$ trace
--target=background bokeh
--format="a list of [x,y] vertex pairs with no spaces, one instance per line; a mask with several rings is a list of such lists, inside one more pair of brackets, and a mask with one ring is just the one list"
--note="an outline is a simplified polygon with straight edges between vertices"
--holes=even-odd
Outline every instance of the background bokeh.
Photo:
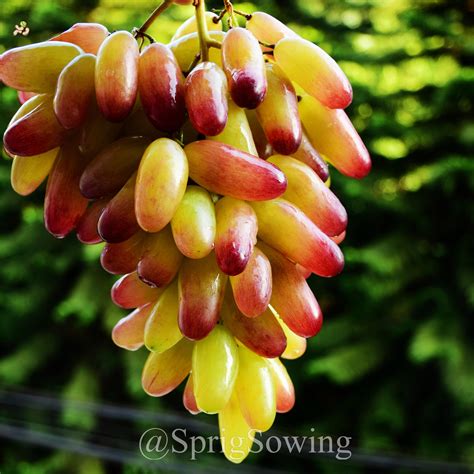
[[[248,13],[259,9],[275,15],[309,40],[316,42],[339,61],[354,86],[354,101],[348,111],[373,156],[372,175],[359,182],[333,174],[333,187],[348,210],[350,220],[347,239],[343,245],[347,263],[343,274],[332,280],[310,279],[325,314],[324,330],[311,341],[303,359],[286,363],[297,389],[297,405],[291,413],[278,416],[274,430],[287,434],[320,435],[351,436],[354,455],[350,461],[335,461],[333,456],[254,455],[238,468],[229,467],[220,455],[201,455],[196,463],[182,454],[145,466],[137,465],[139,435],[150,426],[184,427],[197,433],[214,433],[209,417],[187,415],[181,405],[180,390],[163,399],[152,399],[141,393],[140,372],[146,352],[128,353],[115,347],[110,338],[111,327],[125,313],[111,305],[108,292],[113,279],[100,269],[98,258],[101,248],[81,246],[73,235],[58,242],[43,229],[42,190],[25,199],[15,195],[9,184],[10,161],[5,157],[0,163],[0,466],[1,474],[88,473],[206,472],[243,471],[347,473],[380,472],[473,472],[465,466],[474,464],[474,130],[472,102],[474,94],[473,0],[264,0],[235,4]],[[51,1],[3,0],[0,5],[0,50],[48,38],[79,21],[99,21],[112,30],[139,26],[157,4],[152,0],[75,0]],[[193,13],[190,7],[172,7],[149,33],[166,42],[180,23]],[[15,92],[0,85],[0,128],[2,132],[18,105]],[[13,29],[23,19],[31,29],[28,37],[13,36]],[[208,2],[208,7],[220,7],[218,0]]]

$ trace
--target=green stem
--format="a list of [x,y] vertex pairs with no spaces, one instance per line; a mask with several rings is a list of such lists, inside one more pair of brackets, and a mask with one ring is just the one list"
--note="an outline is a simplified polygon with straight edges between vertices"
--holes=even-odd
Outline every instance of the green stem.
[[148,30],[155,20],[158,17],[167,9],[173,4],[173,0],[164,0],[162,4],[161,4],[152,12],[148,18],[141,27],[137,30],[137,34],[140,35],[144,33]]
[[209,45],[208,43],[210,39],[207,27],[205,12],[205,0],[194,0],[195,12],[199,39],[200,45],[200,56],[202,61],[204,62],[209,60]]

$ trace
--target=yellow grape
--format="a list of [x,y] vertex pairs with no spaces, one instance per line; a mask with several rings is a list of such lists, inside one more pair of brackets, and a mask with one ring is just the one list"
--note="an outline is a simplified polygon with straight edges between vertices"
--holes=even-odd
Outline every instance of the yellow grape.
[[293,408],[295,401],[295,393],[293,384],[285,367],[277,357],[273,359],[267,359],[267,363],[271,371],[276,393],[276,411],[279,413],[285,413],[289,411]]
[[202,258],[208,255],[213,249],[216,231],[216,219],[215,215],[214,204],[209,193],[203,188],[194,185],[188,187],[171,221],[171,226],[176,244],[183,255],[189,258]]
[[238,353],[237,346],[231,333],[221,325],[217,325],[205,338],[195,343],[192,361],[192,368],[194,389],[194,393],[198,408],[207,413],[216,413],[222,410],[227,404],[232,393],[238,370]]
[[37,189],[45,179],[52,168],[55,160],[58,154],[59,148],[56,148],[39,155],[28,157],[23,157],[15,156],[13,160],[11,171],[11,185],[15,192],[23,196],[29,195]]
[[172,347],[181,340],[183,336],[180,331],[178,324],[178,284],[176,279],[164,291],[154,306],[151,313],[144,330],[144,342],[146,347],[153,352],[161,353]]
[[251,428],[261,431],[266,431],[270,429],[274,421],[276,413],[276,394],[272,375],[265,359],[243,346],[239,346],[239,371],[235,385],[241,409],[247,423]]
[[76,23],[69,29],[50,39],[52,40],[72,43],[78,46],[86,53],[90,53],[96,55],[100,46],[107,37],[109,33],[106,27],[100,24],[94,23]]
[[[246,24],[246,28],[260,41],[269,44],[276,44],[281,39],[285,37],[298,37],[298,35],[281,22],[269,14],[262,12],[254,12]],[[263,48],[264,50],[268,50],[268,48]]]
[[[174,34],[171,40],[172,42],[180,38],[189,34],[197,32],[196,16],[193,15],[180,25]],[[212,21],[217,18],[217,15],[211,12],[205,12],[205,18],[208,31],[222,31],[222,22],[220,21],[216,22]]]
[[208,138],[212,140],[227,144],[240,150],[255,156],[258,156],[258,154],[247,117],[245,111],[239,107],[229,98],[228,105],[228,111],[227,122],[223,131],[219,134]]
[[188,162],[182,148],[173,140],[166,138],[160,138],[149,145],[142,157],[138,171],[135,199],[135,210],[138,222],[141,228],[148,232],[157,232],[163,229],[171,220],[185,192],[188,178]]

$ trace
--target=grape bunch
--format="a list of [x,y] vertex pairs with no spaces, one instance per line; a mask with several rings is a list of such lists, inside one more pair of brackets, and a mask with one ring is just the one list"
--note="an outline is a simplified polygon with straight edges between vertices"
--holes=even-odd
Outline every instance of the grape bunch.
[[[132,312],[117,323],[111,336],[118,346],[133,351],[145,346],[150,353],[142,373],[143,388],[150,396],[164,396],[187,379],[182,400],[188,412],[218,414],[223,451],[232,462],[241,462],[250,451],[255,432],[269,430],[277,414],[289,411],[295,403],[294,388],[281,359],[296,359],[304,353],[307,339],[321,330],[322,312],[306,280],[311,273],[328,278],[341,272],[345,261],[339,246],[345,235],[348,214],[329,187],[329,164],[348,177],[363,178],[372,166],[366,149],[343,109],[352,102],[352,89],[344,73],[330,56],[268,14],[235,12],[228,0],[220,15],[205,11],[203,0],[194,0],[196,14],[179,27],[169,44],[156,43],[146,32],[146,28],[110,33],[103,25],[81,22],[48,41],[12,49],[0,55],[0,80],[18,91],[21,106],[7,128],[3,141],[6,153],[13,158],[11,180],[14,190],[23,196],[32,193],[47,179],[44,203],[45,229],[60,239],[74,231],[83,244],[102,244],[101,265],[108,272],[121,276],[111,289],[113,303]],[[245,16],[246,27],[239,26],[235,15]],[[242,448],[235,452],[233,438],[239,438]]]

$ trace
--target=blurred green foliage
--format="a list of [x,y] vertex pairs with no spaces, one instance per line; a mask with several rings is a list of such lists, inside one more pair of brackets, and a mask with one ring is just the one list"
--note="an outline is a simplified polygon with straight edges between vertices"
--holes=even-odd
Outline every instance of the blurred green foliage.
[[[340,62],[353,84],[355,99],[348,112],[369,147],[374,163],[372,174],[361,182],[351,181],[333,173],[333,186],[351,216],[347,239],[343,246],[347,262],[345,272],[335,280],[310,279],[327,318],[322,333],[311,341],[305,358],[287,364],[297,388],[297,405],[290,414],[277,417],[276,428],[292,434],[306,433],[315,426],[318,433],[353,436],[353,446],[370,452],[394,452],[426,458],[474,463],[474,256],[474,131],[472,102],[474,91],[472,1],[462,0],[304,0],[284,1],[265,0],[235,4],[248,13],[259,9],[275,15],[302,35],[320,45]],[[178,409],[181,400],[177,393],[163,400],[150,399],[141,392],[139,376],[144,354],[129,354],[114,347],[108,333],[122,313],[107,300],[111,278],[99,269],[97,248],[85,248],[72,237],[56,242],[42,227],[42,191],[24,200],[9,188],[9,160],[3,160],[0,167],[0,314],[0,384],[4,387],[24,386],[36,390],[58,393],[67,400],[102,400],[159,410]],[[137,27],[156,5],[153,1],[97,0],[32,1],[6,0],[0,5],[0,50],[47,38],[78,21],[98,21],[113,29]],[[94,459],[30,448],[19,443],[2,441],[1,473],[85,472],[89,473],[118,472]],[[283,467],[299,472],[316,469],[320,472],[370,472],[358,465],[325,462],[317,457],[307,463],[270,456],[254,456],[248,462]],[[180,23],[193,13],[191,7],[172,7],[149,32],[161,41],[167,41]],[[68,427],[91,431],[96,424],[95,417],[79,414],[66,405],[60,420]],[[1,87],[0,92],[0,129],[4,129],[17,106],[15,91]],[[31,31],[27,38],[12,35],[15,23],[26,20]],[[0,422],[12,415],[0,405]],[[208,7],[220,7],[220,1],[208,1]]]

